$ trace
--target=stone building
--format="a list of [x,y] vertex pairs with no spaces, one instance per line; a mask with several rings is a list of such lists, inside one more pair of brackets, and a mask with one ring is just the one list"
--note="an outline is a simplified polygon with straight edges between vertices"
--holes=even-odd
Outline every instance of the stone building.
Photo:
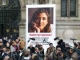
[[[26,5],[33,5],[36,4],[34,5],[41,4],[56,4],[56,36],[60,36],[60,38],[65,39],[75,38],[79,40],[80,40],[80,36],[79,38],[80,34],[80,5],[79,7],[80,3],[80,0],[13,0],[15,1],[19,1],[16,3],[20,3],[20,18],[19,16],[20,20],[19,23],[16,24],[20,25],[18,27],[18,34],[20,37],[24,37],[25,39],[25,28],[26,14]],[[1,27],[2,29],[3,25],[3,23]],[[15,3],[14,1],[14,3],[13,6]],[[14,30],[15,32],[15,27]],[[7,2],[6,4],[8,4]],[[1,1],[3,0],[0,0]]]
[[26,16],[25,11],[26,13],[25,9],[25,5],[26,5],[30,4],[28,5],[33,4],[31,5],[38,4],[56,4],[56,36],[60,36],[60,38],[66,39],[75,38],[79,40],[80,39],[79,35],[80,37],[80,26],[79,28],[80,24],[80,14],[79,16],[80,12],[79,8],[80,10],[79,4],[80,6],[80,1],[78,0],[20,0],[21,4],[21,21],[19,27],[19,33],[20,37],[26,36],[25,35],[25,31],[24,33],[25,29],[25,24],[24,23],[26,19],[25,18]]

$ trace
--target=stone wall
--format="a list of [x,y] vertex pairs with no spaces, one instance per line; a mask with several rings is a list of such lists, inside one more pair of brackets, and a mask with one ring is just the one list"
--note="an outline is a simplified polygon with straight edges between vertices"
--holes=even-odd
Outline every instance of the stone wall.
[[[75,38],[79,40],[80,40],[80,36],[79,38],[80,34],[80,0],[77,0],[77,6],[76,4],[77,8],[77,11],[76,9],[77,13],[77,17],[61,17],[61,0],[52,0],[52,3],[55,4],[56,4],[56,36],[61,36],[59,37],[65,40],[70,38],[71,37],[71,38]],[[30,0],[20,0],[21,4],[21,20],[26,21],[24,20],[26,20],[26,11],[25,4],[29,3],[29,4],[33,4],[32,1]],[[19,36],[21,37],[25,37],[25,24],[24,23],[26,22],[21,23],[21,24],[19,28]],[[34,0],[36,1],[33,3],[38,4],[38,0]],[[46,2],[47,4],[49,0],[46,0]],[[23,28],[22,26],[23,24]],[[27,1],[28,1],[28,2],[27,3]],[[22,22],[23,21],[21,21],[21,22]],[[31,2],[30,2],[30,1],[31,1]],[[69,35],[70,35],[70,36],[69,36]]]

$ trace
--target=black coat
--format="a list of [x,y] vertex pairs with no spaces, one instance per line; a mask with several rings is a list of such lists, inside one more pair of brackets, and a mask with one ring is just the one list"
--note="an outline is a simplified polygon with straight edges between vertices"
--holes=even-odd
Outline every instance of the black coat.
[[28,47],[29,50],[30,48],[30,53],[33,54],[31,53],[35,53],[35,48],[33,47]]

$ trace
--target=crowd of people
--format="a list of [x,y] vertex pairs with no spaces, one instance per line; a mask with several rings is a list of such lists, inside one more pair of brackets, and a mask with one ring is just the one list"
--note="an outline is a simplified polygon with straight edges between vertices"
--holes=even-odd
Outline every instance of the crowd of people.
[[24,40],[22,36],[22,38],[16,37],[18,38],[14,38],[12,35],[9,37],[5,36],[1,39],[0,40],[0,60],[13,60],[11,59],[16,60],[20,59],[19,58],[19,54],[22,50],[23,51],[24,48],[26,44],[25,40]]
[[47,49],[45,53],[44,52],[43,44],[42,46],[40,43],[36,42],[36,44],[34,47],[31,43],[30,46],[27,47],[29,48],[25,49],[26,44],[24,38],[20,38],[18,37],[15,39],[14,40],[12,36],[9,37],[4,37],[1,39],[0,40],[0,60],[80,60],[80,42],[74,42],[73,40],[74,46],[72,47],[67,43],[66,43],[61,39],[57,42],[57,46],[53,46],[53,43],[49,43],[49,47]]

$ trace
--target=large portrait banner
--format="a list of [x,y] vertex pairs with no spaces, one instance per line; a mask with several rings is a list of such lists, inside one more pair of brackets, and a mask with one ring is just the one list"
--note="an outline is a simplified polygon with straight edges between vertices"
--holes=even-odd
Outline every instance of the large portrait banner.
[[51,43],[55,44],[54,40],[56,33],[54,32],[56,32],[55,28],[56,30],[56,25],[54,24],[56,24],[55,20],[56,22],[55,17],[55,5],[53,4],[49,5],[26,5],[26,40],[27,46],[31,44],[35,45],[37,41],[39,44],[45,45],[45,46],[49,44],[50,43]]

